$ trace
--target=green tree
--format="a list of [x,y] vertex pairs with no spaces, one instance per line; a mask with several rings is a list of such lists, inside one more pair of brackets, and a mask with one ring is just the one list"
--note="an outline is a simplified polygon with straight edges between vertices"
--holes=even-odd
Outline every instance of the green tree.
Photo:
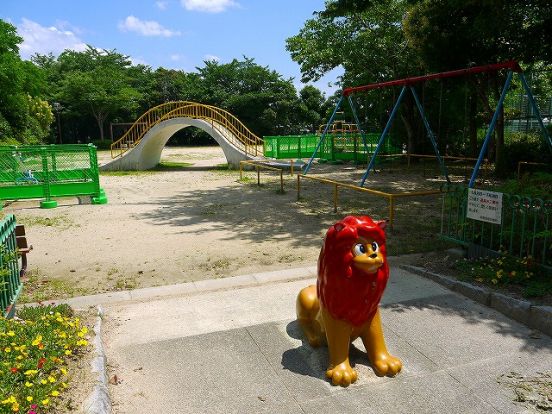
[[[495,0],[489,1],[469,0],[465,1],[449,0],[413,0],[404,20],[404,26],[406,37],[424,66],[433,71],[439,71],[465,67],[471,65],[480,65],[515,59],[527,64],[533,64],[540,61],[552,63],[552,49],[544,45],[552,45],[552,9],[548,0]],[[504,82],[504,74],[495,73],[484,77],[471,77],[469,87],[469,119],[474,120],[481,109],[489,120]],[[506,172],[503,153],[504,143],[504,130],[503,113],[497,122],[496,141],[489,152],[494,152],[497,171],[500,175]],[[470,137],[472,150],[477,143],[477,127],[472,121],[470,125]]]
[[[345,70],[341,83],[346,87],[391,80],[419,73],[421,68],[406,40],[402,28],[402,19],[408,8],[408,1],[388,0],[378,2],[362,1],[346,1],[328,0],[324,10],[305,22],[298,34],[287,39],[287,48],[293,60],[300,65],[303,81],[317,80],[329,71],[340,66]],[[376,92],[355,97],[364,130],[380,130],[399,91],[387,87]],[[406,134],[409,145],[412,151],[423,135],[417,134],[420,123],[413,101],[409,96],[403,104],[399,115],[402,122],[402,133]],[[346,113],[347,118],[352,120],[352,114]]]
[[105,123],[109,118],[122,113],[135,118],[137,109],[142,95],[137,89],[133,87],[130,69],[131,64],[127,57],[113,50],[99,50],[89,46],[82,52],[65,50],[54,63],[51,58],[40,56],[35,58],[35,62],[42,65],[48,72],[48,76],[52,83],[54,93],[50,96],[61,104],[72,117],[92,116],[95,121],[99,134],[100,139],[104,140]]
[[7,143],[24,143],[29,144],[38,143],[48,135],[49,127],[52,117],[51,109],[47,103],[41,99],[45,84],[42,71],[30,62],[21,60],[19,56],[19,44],[23,41],[18,35],[14,26],[0,19],[0,141]]
[[301,120],[304,127],[314,133],[318,128],[320,124],[326,121],[327,113],[329,109],[329,105],[322,92],[312,85],[307,85],[299,92],[301,111]]
[[298,130],[298,117],[299,99],[291,79],[285,79],[277,72],[256,64],[253,59],[245,58],[242,61],[235,59],[228,63],[223,64],[215,61],[206,61],[204,67],[198,68],[199,86],[198,93],[204,102],[226,109],[237,117],[254,132],[259,135],[280,134],[287,134]]

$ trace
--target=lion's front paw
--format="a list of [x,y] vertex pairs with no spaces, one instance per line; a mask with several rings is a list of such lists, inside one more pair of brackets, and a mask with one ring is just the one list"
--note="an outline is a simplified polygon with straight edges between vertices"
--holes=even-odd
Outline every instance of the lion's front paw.
[[344,387],[348,386],[356,381],[358,376],[356,371],[352,368],[348,362],[344,362],[336,366],[329,368],[326,372],[327,378],[331,379],[333,385],[339,385]]
[[392,377],[401,371],[402,363],[400,359],[393,356],[386,352],[377,354],[371,361],[376,375],[381,376],[387,376]]

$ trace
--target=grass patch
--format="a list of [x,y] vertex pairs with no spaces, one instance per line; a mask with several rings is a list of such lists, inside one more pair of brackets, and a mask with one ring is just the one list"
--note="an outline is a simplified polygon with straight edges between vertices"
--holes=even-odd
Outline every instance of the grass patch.
[[69,361],[80,358],[88,344],[87,336],[88,328],[82,325],[80,320],[66,304],[58,306],[44,306],[33,308],[24,308],[18,311],[19,320],[0,318],[0,414],[17,412],[32,413],[55,412],[68,388],[69,376]]
[[514,194],[547,200],[552,198],[552,173],[537,172],[536,173],[523,175],[520,180],[515,179],[506,181],[495,190],[498,191],[510,194]]
[[526,298],[537,298],[552,295],[552,272],[541,267],[533,261],[531,257],[519,258],[511,256],[502,253],[498,258],[482,258],[474,260],[460,260],[456,262],[455,268],[459,273],[459,279],[471,282],[477,282],[486,285],[499,288],[512,288],[518,291]]
[[39,226],[48,227],[64,228],[65,229],[76,226],[75,222],[67,216],[63,215],[51,217],[45,217],[27,216],[17,215],[17,220],[18,224],[22,224],[27,227]]
[[162,161],[155,167],[150,171],[182,171],[194,165],[193,163],[184,162]]
[[55,298],[64,298],[85,295],[91,293],[89,289],[78,287],[78,283],[71,282],[60,279],[48,279],[43,276],[38,269],[34,268],[27,272],[27,279],[23,285],[23,290],[18,300],[19,303],[43,302]]

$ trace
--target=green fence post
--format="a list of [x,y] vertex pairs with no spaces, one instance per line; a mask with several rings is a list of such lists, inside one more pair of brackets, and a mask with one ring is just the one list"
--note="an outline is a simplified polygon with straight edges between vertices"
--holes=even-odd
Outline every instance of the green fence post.
[[40,207],[46,209],[54,208],[58,205],[56,200],[51,200],[50,181],[50,175],[48,163],[48,153],[44,147],[42,147],[39,149],[42,160],[43,186],[43,195],[45,199],[40,202]]
[[97,157],[97,149],[93,144],[89,144],[88,147],[91,174],[93,178],[94,182],[94,186],[97,191],[96,196],[92,196],[92,204],[107,204],[108,201],[104,190],[100,188],[99,177],[99,171]]

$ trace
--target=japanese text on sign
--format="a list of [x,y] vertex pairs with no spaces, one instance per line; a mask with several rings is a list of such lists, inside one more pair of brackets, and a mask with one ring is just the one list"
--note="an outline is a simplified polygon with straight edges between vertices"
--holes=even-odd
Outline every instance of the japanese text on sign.
[[469,218],[490,223],[497,224],[501,224],[502,202],[503,193],[482,190],[474,189],[468,189],[468,195],[467,212],[466,216]]

